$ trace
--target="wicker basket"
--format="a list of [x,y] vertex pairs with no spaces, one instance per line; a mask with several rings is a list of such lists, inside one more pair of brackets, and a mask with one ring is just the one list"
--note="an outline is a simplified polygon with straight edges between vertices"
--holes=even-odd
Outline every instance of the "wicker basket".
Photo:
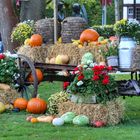
[[[47,18],[39,20],[35,23],[35,29],[36,33],[40,34],[44,37],[43,38],[44,43],[49,43],[50,44],[54,43],[54,20],[51,18]],[[61,27],[59,22],[58,25],[58,37],[60,37],[60,27]]]
[[65,43],[71,43],[71,39],[78,39],[80,38],[80,34],[81,34],[83,30],[87,28],[87,23],[85,19],[80,17],[67,17],[67,19],[66,17],[62,23],[62,32],[61,30],[62,42]]

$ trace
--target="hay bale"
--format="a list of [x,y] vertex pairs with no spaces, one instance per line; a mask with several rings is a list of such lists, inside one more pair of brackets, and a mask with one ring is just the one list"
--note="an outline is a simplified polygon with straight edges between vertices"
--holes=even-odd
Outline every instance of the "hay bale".
[[65,113],[71,111],[69,112],[74,112],[78,115],[82,114],[88,116],[90,120],[94,121],[96,120],[100,120],[105,122],[109,125],[115,125],[119,123],[123,117],[124,111],[124,107],[121,101],[117,100],[113,101],[107,102],[107,104],[78,104],[71,102],[70,101],[59,104],[58,108],[59,116],[63,115]]
[[72,43],[69,43],[65,44],[55,44],[49,47],[48,50],[48,56],[47,56],[50,60],[50,58],[55,57],[58,55],[64,55],[62,54],[67,55],[68,55],[70,59],[69,62],[69,64],[76,65],[80,62],[81,58],[79,56],[79,48],[73,44]]
[[103,57],[100,52],[100,47],[98,46],[85,46],[82,48],[77,48],[79,47],[71,43],[67,43],[65,44],[57,44],[53,45],[48,48],[48,57],[49,59],[53,57],[56,57],[58,55],[64,54],[68,55],[70,59],[69,64],[77,65],[81,63],[81,59],[83,55],[87,52],[91,52],[92,53],[94,57],[96,62],[98,63],[104,61],[105,61]]
[[16,90],[12,89],[8,90],[0,90],[0,102],[4,102],[2,103],[7,104],[13,103],[16,98],[20,97],[20,96],[19,92],[18,94]]
[[20,54],[24,55],[28,57],[34,62],[40,62],[45,63],[45,62],[47,55],[47,51],[48,47],[44,45],[35,47],[32,47],[24,45],[25,46],[21,46],[18,51],[17,53]]

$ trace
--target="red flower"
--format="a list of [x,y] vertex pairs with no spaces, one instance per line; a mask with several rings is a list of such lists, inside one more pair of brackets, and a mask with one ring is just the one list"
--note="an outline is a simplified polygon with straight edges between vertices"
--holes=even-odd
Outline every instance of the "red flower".
[[109,79],[109,77],[110,76],[106,75],[105,74],[104,79]]
[[113,70],[112,66],[108,66],[107,69],[109,71]]
[[78,81],[82,80],[83,78],[84,80],[84,75],[82,74],[78,76]]
[[100,71],[104,70],[105,66],[103,65],[99,65],[99,69]]
[[63,88],[65,91],[70,84],[70,82],[64,82],[63,84]]
[[5,58],[5,55],[4,54],[0,54],[0,60]]
[[102,81],[103,86],[104,85],[107,85],[109,83],[109,79],[108,78],[104,78]]
[[100,71],[96,71],[95,70],[94,75],[100,75],[102,73]]
[[99,80],[99,76],[98,75],[94,75],[93,78],[94,82],[95,81]]
[[78,71],[80,69],[77,67],[73,69],[75,70],[73,71]]
[[101,68],[97,65],[96,65],[91,69],[94,71],[99,71],[100,69]]

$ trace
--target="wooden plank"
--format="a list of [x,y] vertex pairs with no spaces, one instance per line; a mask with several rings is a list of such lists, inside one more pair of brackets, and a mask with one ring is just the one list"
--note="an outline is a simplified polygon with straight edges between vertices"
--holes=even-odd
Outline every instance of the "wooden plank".
[[73,71],[76,66],[77,65],[73,65],[59,64],[54,64],[40,63],[36,63],[34,64],[36,68],[45,69],[43,70],[57,71],[67,70],[68,71]]

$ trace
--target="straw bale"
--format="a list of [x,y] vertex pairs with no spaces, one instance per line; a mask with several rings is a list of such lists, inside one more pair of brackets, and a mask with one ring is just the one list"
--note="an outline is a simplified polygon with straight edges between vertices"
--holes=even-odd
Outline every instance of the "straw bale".
[[35,47],[25,46],[26,45],[22,46],[21,46],[18,51],[17,53],[20,54],[24,55],[28,57],[34,62],[40,62],[45,63],[45,62],[47,55],[47,51],[48,47],[44,45]]
[[105,122],[109,125],[115,125],[119,123],[123,117],[124,111],[124,106],[122,102],[123,101],[114,100],[116,101],[111,101],[106,103],[108,104],[77,104],[73,102],[67,101],[69,102],[64,102],[60,104],[59,103],[58,110],[59,114],[58,115],[60,116],[67,112],[71,111],[76,113],[78,115],[83,114],[87,116],[88,116],[91,121],[101,120]]
[[20,97],[20,96],[19,92],[18,94],[16,90],[12,89],[8,90],[0,90],[0,102],[4,102],[2,103],[7,104],[13,103],[16,98]]

